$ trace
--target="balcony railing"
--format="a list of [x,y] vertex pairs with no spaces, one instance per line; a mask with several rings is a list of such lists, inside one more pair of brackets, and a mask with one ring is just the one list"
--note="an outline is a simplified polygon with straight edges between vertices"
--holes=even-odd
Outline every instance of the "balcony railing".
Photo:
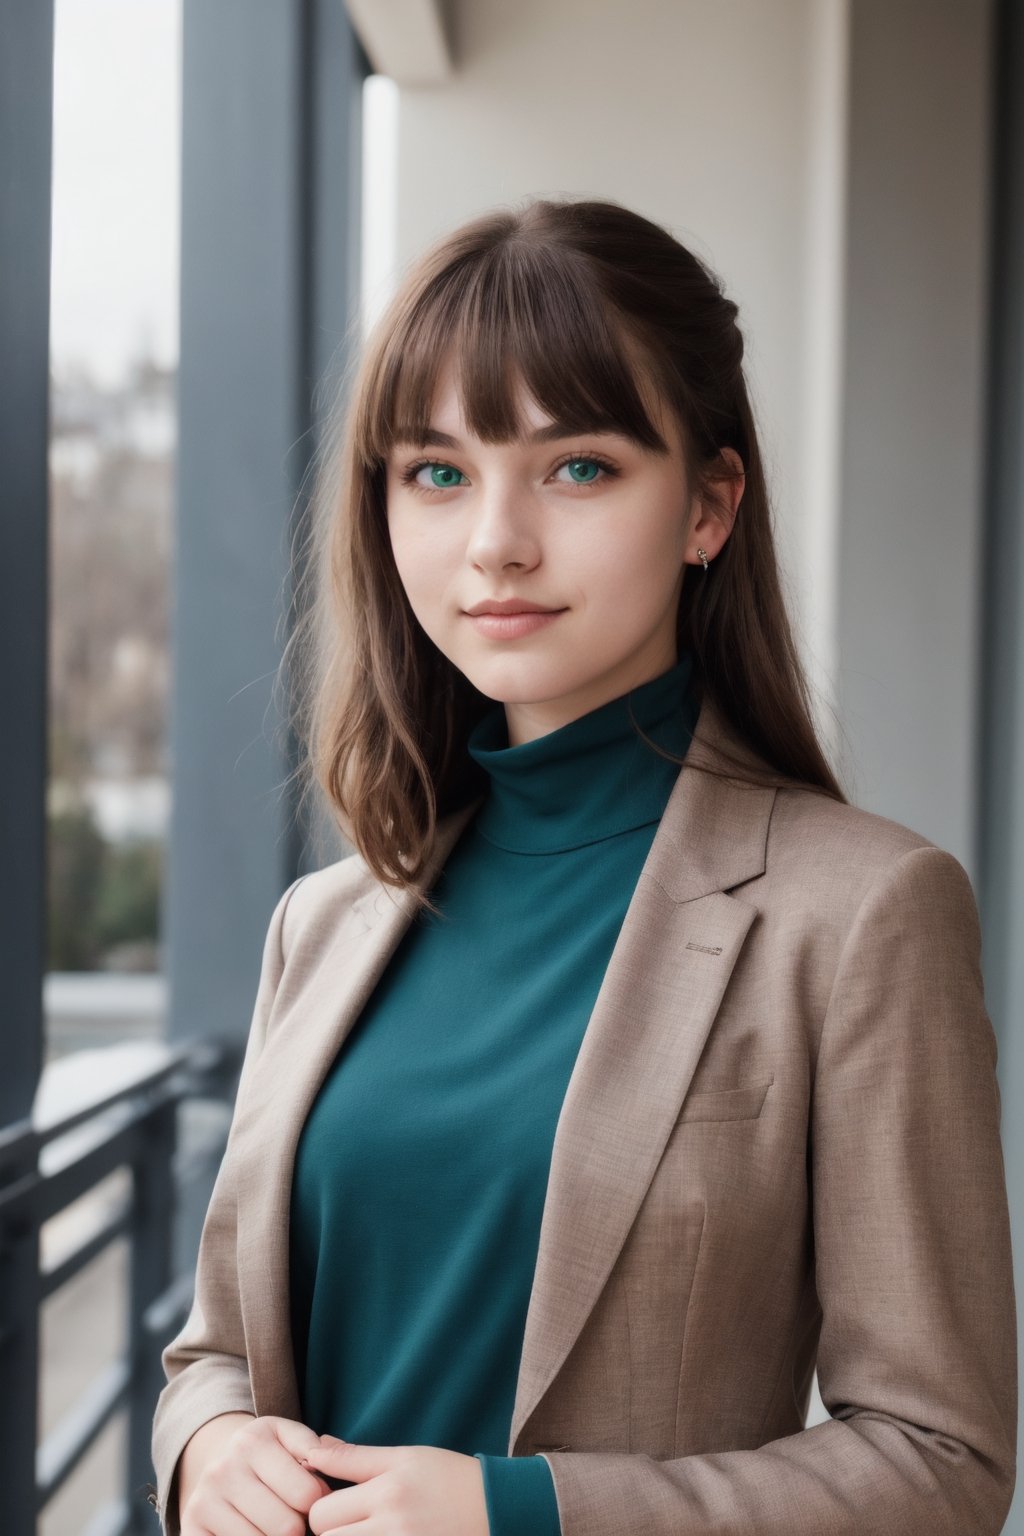
[[[137,1069],[110,1092],[46,1124],[27,1119],[0,1129],[0,1356],[7,1366],[37,1360],[41,1306],[119,1238],[127,1240],[129,1271],[123,1354],[111,1361],[37,1447],[34,1466],[18,1465],[3,1423],[8,1414],[38,1411],[38,1378],[14,1382],[4,1368],[5,1391],[0,1392],[0,1485],[3,1489],[3,1529],[13,1536],[35,1536],[38,1519],[117,1411],[127,1412],[127,1453],[123,1490],[99,1511],[83,1511],[78,1536],[151,1536],[156,1527],[151,1449],[152,1418],[157,1397],[164,1384],[160,1351],[181,1325],[191,1305],[195,1272],[173,1275],[173,1226],[179,1191],[220,1159],[224,1142],[177,1167],[178,1105],[197,1098],[224,1099],[227,1074],[238,1064],[238,1047],[206,1041],[182,1047],[163,1047],[158,1060]],[[129,1171],[128,1190],[56,1264],[44,1266],[39,1236],[43,1225],[120,1168]]]

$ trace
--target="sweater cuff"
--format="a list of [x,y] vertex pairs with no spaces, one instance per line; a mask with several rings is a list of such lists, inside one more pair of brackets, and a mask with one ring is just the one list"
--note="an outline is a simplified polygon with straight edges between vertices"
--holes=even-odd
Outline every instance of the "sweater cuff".
[[510,1457],[477,1452],[472,1454],[481,1462],[490,1536],[561,1536],[561,1527],[550,1466],[542,1455]]

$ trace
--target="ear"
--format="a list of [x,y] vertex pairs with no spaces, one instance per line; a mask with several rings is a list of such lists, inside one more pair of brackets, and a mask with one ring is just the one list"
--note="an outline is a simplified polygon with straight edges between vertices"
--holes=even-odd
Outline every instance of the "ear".
[[703,549],[710,561],[720,552],[732,530],[745,487],[745,469],[739,454],[733,448],[724,448],[719,455],[720,470],[711,470],[713,489],[694,496],[691,512],[692,521],[685,553],[686,563],[701,564],[697,549]]

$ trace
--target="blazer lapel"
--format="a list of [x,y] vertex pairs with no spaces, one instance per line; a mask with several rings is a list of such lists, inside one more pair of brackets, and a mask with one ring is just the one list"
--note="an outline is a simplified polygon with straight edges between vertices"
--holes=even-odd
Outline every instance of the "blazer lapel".
[[[724,893],[727,889],[764,871],[768,823],[776,790],[727,781],[696,770],[696,741],[674,786],[616,942],[572,1072],[556,1129],[507,1452],[512,1456],[528,1420],[556,1376],[605,1286],[678,1116],[756,909]],[[755,763],[709,703],[704,704],[695,729],[712,754],[719,743]]]
[[[258,1059],[245,1102],[239,1105],[232,1134],[236,1167],[253,1170],[259,1187],[238,1191],[238,1280],[240,1300],[256,1412],[299,1418],[300,1408],[290,1327],[289,1272],[289,1232],[291,1189],[298,1138],[318,1092],[344,1040],[357,1019],[413,917],[414,905],[409,894],[375,885],[351,903],[319,961],[313,982],[279,1016]],[[479,799],[442,820],[422,884],[428,890],[478,803]],[[289,1029],[290,1012],[300,1015]]]

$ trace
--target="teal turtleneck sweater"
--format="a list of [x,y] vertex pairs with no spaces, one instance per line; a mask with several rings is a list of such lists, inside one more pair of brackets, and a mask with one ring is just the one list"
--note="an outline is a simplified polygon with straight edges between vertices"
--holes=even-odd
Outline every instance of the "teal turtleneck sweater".
[[561,1536],[551,1471],[543,1455],[507,1457],[510,1425],[555,1129],[568,1082],[612,949],[680,767],[650,749],[633,731],[626,700],[645,732],[678,757],[685,755],[697,714],[688,653],[672,669],[537,739],[510,748],[503,704],[495,704],[474,727],[467,749],[488,775],[486,798],[453,849],[431,893],[444,918],[423,914],[412,921],[321,1086],[297,1145],[290,1234],[292,1331],[304,1423],[357,1443],[427,1444],[476,1455],[481,1464],[491,1536]]

